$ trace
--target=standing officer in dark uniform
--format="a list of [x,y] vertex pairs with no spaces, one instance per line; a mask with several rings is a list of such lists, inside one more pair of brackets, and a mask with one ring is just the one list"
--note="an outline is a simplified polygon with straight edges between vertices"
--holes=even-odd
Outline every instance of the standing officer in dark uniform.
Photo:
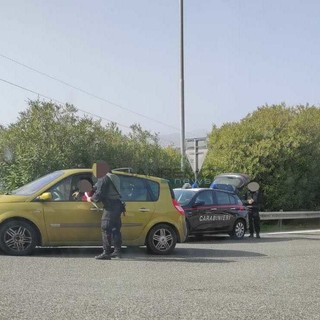
[[249,228],[250,234],[249,238],[253,238],[255,231],[257,239],[258,238],[260,238],[260,214],[259,216],[260,205],[261,199],[259,191],[259,184],[256,182],[250,182],[247,187],[248,189],[245,202],[248,208]]
[[[95,186],[96,190],[92,196],[87,198],[87,202],[102,202],[103,206],[103,212],[101,220],[101,224],[103,245],[103,253],[94,258],[101,260],[110,260],[111,258],[121,258],[121,252],[122,238],[120,228],[121,230],[121,223],[122,203],[120,197],[120,181],[119,177],[111,173],[109,165],[105,163],[104,171],[108,172],[104,176],[99,179]],[[113,238],[114,252],[111,254],[111,242]]]

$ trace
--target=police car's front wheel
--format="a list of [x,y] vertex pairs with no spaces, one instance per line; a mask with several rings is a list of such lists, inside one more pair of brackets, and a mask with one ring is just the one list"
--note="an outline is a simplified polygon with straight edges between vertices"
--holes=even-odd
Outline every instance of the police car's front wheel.
[[246,230],[245,222],[241,220],[237,220],[234,225],[232,232],[231,231],[230,236],[234,239],[235,239],[239,240],[243,238]]
[[176,245],[177,239],[177,235],[175,231],[171,226],[164,224],[160,224],[155,226],[150,230],[150,231],[147,237],[146,245],[147,245],[148,252],[155,254],[162,255],[170,254],[174,249]]

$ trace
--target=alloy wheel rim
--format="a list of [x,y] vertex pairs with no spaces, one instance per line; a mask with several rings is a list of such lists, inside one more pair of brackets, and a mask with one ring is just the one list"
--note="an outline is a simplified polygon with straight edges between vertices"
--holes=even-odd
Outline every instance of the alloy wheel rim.
[[5,245],[12,250],[20,252],[25,250],[31,245],[32,241],[32,237],[30,232],[28,229],[21,226],[10,227],[5,233],[4,238]]
[[235,233],[237,237],[242,237],[244,234],[244,225],[241,223],[237,223],[235,230]]
[[160,251],[166,251],[170,249],[172,245],[173,241],[173,237],[171,233],[166,229],[163,228],[156,231],[153,236],[153,243],[156,249]]

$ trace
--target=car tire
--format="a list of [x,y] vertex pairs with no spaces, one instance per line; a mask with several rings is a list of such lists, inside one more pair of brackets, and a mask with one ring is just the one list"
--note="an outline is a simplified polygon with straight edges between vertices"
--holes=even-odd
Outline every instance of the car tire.
[[174,229],[170,226],[166,224],[160,224],[153,227],[148,234],[146,243],[147,247],[149,253],[160,255],[164,255],[172,253],[176,245],[177,241],[177,235]]
[[233,228],[232,233],[231,231],[230,236],[234,239],[239,240],[243,238],[245,234],[246,228],[245,222],[242,220],[237,220],[234,225]]
[[0,230],[0,247],[6,254],[19,256],[30,255],[34,250],[37,243],[37,233],[34,227],[29,223],[25,221],[19,220],[11,220],[1,225]]

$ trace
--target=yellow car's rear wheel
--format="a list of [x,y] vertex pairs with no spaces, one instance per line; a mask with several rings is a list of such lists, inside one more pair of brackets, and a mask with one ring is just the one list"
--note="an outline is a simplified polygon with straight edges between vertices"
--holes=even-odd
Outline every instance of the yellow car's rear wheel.
[[147,243],[146,243],[148,250],[148,252],[155,254],[162,255],[170,254],[174,249],[176,245],[177,239],[177,235],[175,230],[170,226],[166,224],[161,224],[154,226],[150,231],[147,238]]

